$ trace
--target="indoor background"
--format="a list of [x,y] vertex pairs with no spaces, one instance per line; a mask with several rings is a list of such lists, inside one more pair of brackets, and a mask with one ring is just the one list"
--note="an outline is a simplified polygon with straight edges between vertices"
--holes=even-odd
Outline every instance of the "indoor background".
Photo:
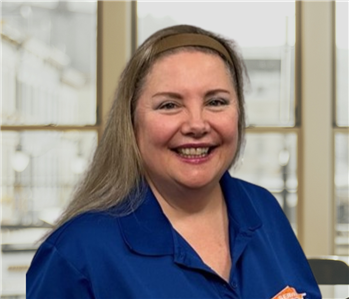
[[244,157],[230,172],[235,176],[265,187],[273,193],[289,218],[307,256],[334,255],[349,257],[349,165],[348,44],[348,1],[303,2],[298,1],[258,2],[173,2],[59,1],[52,0],[40,2],[22,1],[1,2],[1,233],[1,258],[2,276],[1,298],[25,298],[25,273],[38,245],[37,241],[51,226],[69,200],[71,191],[88,164],[100,137],[120,73],[133,52],[148,36],[159,29],[176,24],[193,24],[235,40],[240,47],[248,70],[250,81],[246,89],[246,104],[248,124]]

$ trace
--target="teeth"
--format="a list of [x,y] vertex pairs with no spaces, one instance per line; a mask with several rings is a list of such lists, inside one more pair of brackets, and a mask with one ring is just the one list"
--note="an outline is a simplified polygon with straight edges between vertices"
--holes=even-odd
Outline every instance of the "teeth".
[[179,150],[178,148],[178,153],[183,156],[188,157],[203,157],[208,154],[209,148],[180,148]]

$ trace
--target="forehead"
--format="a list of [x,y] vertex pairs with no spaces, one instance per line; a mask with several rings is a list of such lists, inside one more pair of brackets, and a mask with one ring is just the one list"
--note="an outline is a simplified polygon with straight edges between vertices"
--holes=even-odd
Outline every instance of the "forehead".
[[222,84],[232,84],[233,81],[230,70],[227,64],[219,55],[212,51],[203,51],[190,48],[184,48],[182,49],[163,54],[154,62],[147,75],[145,85],[152,83],[160,84],[158,81],[162,82],[166,80],[172,83],[174,83],[178,81],[192,79],[196,81],[205,79],[210,81]]
[[186,56],[191,57],[199,57],[197,58],[203,61],[208,60],[214,60],[219,61],[225,65],[227,70],[230,72],[228,64],[218,55],[218,53],[213,50],[207,48],[201,47],[181,47],[183,48],[178,48],[170,50],[160,54],[155,60],[152,65],[148,73],[149,74],[152,69],[157,65],[164,61],[179,60],[181,60],[183,56],[186,57]]

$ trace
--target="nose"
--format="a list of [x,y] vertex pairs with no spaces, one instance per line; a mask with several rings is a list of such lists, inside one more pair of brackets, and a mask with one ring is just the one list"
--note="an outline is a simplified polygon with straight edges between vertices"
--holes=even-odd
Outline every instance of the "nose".
[[182,126],[182,132],[184,135],[191,136],[195,138],[199,138],[207,134],[210,130],[210,125],[207,118],[204,114],[204,112],[201,108],[192,109],[188,110],[187,113],[186,118]]

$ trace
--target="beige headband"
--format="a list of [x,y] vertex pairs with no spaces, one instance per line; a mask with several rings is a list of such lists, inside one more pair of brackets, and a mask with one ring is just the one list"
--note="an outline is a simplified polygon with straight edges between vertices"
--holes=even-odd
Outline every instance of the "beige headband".
[[206,35],[189,33],[179,34],[173,35],[166,37],[158,42],[155,47],[155,55],[175,48],[187,46],[197,46],[209,48],[215,50],[221,54],[232,64],[233,64],[231,57],[229,53],[225,47],[219,42],[213,38]]

